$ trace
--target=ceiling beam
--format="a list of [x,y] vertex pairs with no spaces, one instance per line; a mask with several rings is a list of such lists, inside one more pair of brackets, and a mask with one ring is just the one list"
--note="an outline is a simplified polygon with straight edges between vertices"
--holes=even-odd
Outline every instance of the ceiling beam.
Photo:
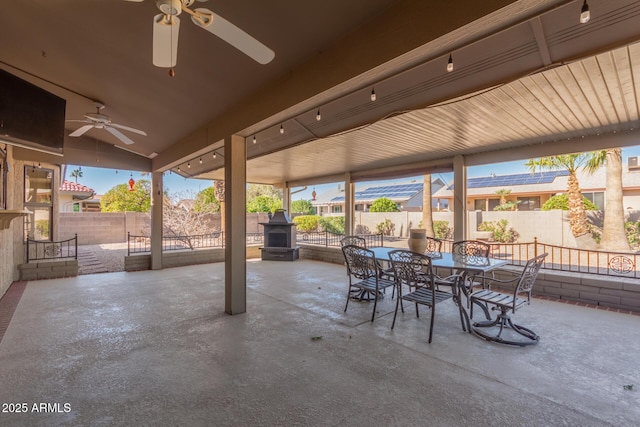
[[[481,2],[470,0],[426,2],[422,0],[401,0],[380,15],[358,29],[342,40],[291,71],[249,98],[239,102],[235,107],[215,118],[153,159],[153,170],[162,171],[174,166],[197,151],[205,149],[220,139],[243,131],[285,111],[291,116],[308,110],[335,97],[336,88],[346,93],[354,88],[345,87],[344,83],[468,24],[517,2],[513,0],[486,0]],[[540,0],[532,3],[551,3]]]

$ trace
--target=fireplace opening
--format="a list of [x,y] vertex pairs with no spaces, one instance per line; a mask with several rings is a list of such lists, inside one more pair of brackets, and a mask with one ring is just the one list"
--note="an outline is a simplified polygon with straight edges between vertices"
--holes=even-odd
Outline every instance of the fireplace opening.
[[288,247],[288,233],[276,230],[272,230],[274,231],[269,232],[267,236],[267,247]]

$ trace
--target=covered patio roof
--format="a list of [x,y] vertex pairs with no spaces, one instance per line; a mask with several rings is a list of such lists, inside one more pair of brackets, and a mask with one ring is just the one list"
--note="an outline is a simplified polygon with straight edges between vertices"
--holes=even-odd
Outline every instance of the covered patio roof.
[[[11,5],[0,18],[0,38],[21,41],[7,46],[0,54],[0,66],[67,99],[67,118],[78,118],[93,110],[92,99],[104,102],[113,121],[146,130],[148,137],[135,137],[135,145],[125,147],[106,132],[90,131],[84,138],[66,138],[64,163],[177,172],[187,177],[222,179],[224,162],[220,155],[224,138],[232,134],[247,138],[248,182],[295,184],[329,180],[350,171],[353,181],[451,169],[453,155],[464,154],[468,165],[599,147],[637,145],[639,112],[638,42],[640,38],[640,5],[634,0],[590,0],[591,22],[579,24],[580,0],[459,1],[442,4],[412,0],[309,3],[284,0],[275,5],[257,1],[224,5],[212,1],[196,5],[212,9],[265,43],[277,53],[273,62],[262,66],[183,19],[175,78],[151,64],[151,18],[157,11],[154,2],[76,2],[64,0],[51,4],[27,0]],[[18,150],[16,156],[27,160],[40,155]],[[451,73],[445,70],[450,54],[455,67]],[[115,146],[141,154],[109,149]]]

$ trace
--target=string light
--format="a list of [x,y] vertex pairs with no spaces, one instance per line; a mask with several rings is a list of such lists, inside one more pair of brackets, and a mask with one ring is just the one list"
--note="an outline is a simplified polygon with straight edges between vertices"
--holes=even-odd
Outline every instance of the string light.
[[284,132],[284,128],[282,124],[281,123],[280,130],[280,134],[284,134],[285,130]]
[[188,162],[187,166],[190,170],[191,167],[190,162]]
[[215,158],[216,160],[217,155],[218,154],[214,151],[212,156],[214,160]]
[[581,8],[580,21],[580,23],[584,24],[590,21],[590,14],[589,7],[587,3],[587,0],[584,0],[584,2]]
[[322,119],[321,114],[319,108],[316,115],[316,120],[319,121],[321,121],[321,117]]
[[447,65],[447,72],[452,72],[454,67],[453,64],[452,54],[450,54]]
[[199,163],[200,164],[204,163],[203,162],[202,158],[200,156]]
[[253,144],[256,144],[257,140],[255,134],[253,137],[252,143],[253,141]]
[[372,88],[371,95],[370,97],[371,101],[376,101],[377,97],[375,91],[376,90]]

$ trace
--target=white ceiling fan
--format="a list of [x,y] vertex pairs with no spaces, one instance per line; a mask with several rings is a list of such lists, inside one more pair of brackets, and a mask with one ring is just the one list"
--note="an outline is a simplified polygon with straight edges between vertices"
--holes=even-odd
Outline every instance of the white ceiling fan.
[[[274,58],[275,52],[230,22],[206,8],[188,9],[196,0],[156,0],[156,5],[162,13],[153,17],[153,65],[160,67],[173,68],[176,64],[179,26],[181,21],[178,17],[181,12],[189,13],[194,24],[212,33],[261,64],[267,64]],[[144,0],[125,0],[132,2],[140,2]],[[203,2],[207,0],[197,0]]]
[[125,144],[129,145],[135,142],[118,130],[120,129],[136,133],[144,136],[148,135],[144,131],[118,124],[112,122],[110,117],[100,113],[100,110],[104,109],[105,105],[100,102],[96,101],[95,104],[97,110],[96,113],[88,113],[84,114],[85,120],[65,120],[68,122],[74,122],[87,123],[68,135],[71,137],[78,137],[84,134],[92,128],[103,129],[109,132]]

